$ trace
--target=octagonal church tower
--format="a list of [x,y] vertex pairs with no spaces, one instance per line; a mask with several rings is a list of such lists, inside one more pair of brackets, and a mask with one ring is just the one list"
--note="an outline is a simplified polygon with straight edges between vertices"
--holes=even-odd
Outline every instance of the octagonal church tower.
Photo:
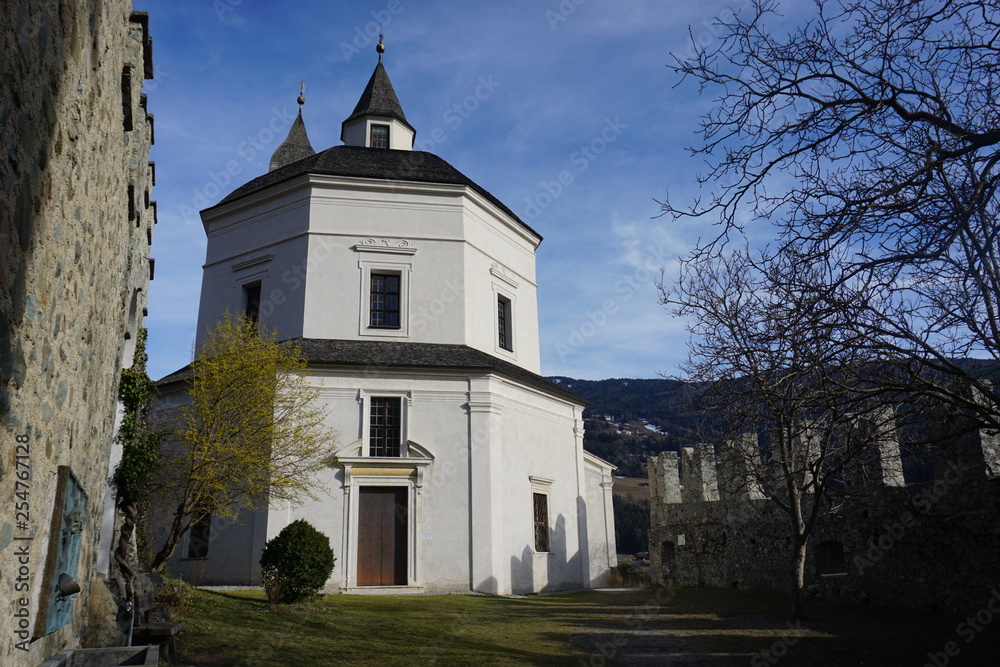
[[[305,518],[330,538],[337,560],[327,591],[476,591],[505,594],[603,586],[616,559],[611,494],[611,465],[583,451],[583,400],[540,375],[535,260],[541,236],[495,197],[436,155],[412,150],[416,132],[406,118],[383,65],[380,42],[379,61],[354,110],[342,124],[342,145],[315,153],[308,138],[301,109],[285,141],[273,154],[269,172],[243,185],[201,214],[208,239],[198,322],[199,341],[226,309],[243,313],[299,343],[309,362],[309,378],[327,404],[339,465],[327,470],[328,493],[319,501],[246,513],[238,525],[204,521],[189,532],[169,566],[172,572],[217,584],[259,583],[259,559],[264,543],[294,519]],[[186,368],[159,382],[164,401],[183,401]]]

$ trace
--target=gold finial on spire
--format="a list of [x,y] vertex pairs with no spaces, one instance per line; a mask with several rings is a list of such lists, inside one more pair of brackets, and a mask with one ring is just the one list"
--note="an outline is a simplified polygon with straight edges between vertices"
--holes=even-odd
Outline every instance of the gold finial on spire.
[[385,50],[385,46],[383,42],[383,35],[381,30],[382,26],[382,22],[379,22],[379,30],[380,28],[379,37],[379,41],[376,47],[376,50],[379,55],[379,62],[383,61],[382,60],[382,55]]
[[305,90],[305,86],[304,82],[300,82],[300,94],[297,99],[298,105],[299,103],[300,109],[305,102],[304,92]]

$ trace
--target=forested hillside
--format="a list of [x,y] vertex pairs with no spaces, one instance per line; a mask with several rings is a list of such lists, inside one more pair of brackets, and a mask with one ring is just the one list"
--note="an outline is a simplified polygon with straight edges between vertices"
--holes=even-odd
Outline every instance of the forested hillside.
[[[677,381],[656,379],[613,379],[597,381],[579,380],[563,377],[549,378],[591,402],[584,414],[585,424],[584,448],[617,466],[616,476],[646,478],[646,459],[663,451],[678,451],[680,447],[690,444],[699,420],[688,404],[692,389]],[[648,499],[625,497],[616,493],[613,503],[618,553],[634,553],[648,550],[648,533],[650,521],[650,503]]]
[[632,477],[645,477],[645,459],[667,450],[676,451],[690,441],[697,424],[697,416],[687,407],[691,389],[677,381],[658,379],[614,379],[595,381],[558,377],[552,379],[591,403],[585,412],[584,448],[618,467],[617,475]]

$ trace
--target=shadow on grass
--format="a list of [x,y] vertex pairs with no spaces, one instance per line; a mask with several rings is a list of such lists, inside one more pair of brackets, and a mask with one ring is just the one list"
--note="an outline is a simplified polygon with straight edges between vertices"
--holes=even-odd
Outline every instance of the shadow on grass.
[[230,591],[210,590],[198,589],[198,592],[207,596],[212,597],[224,598],[250,604],[256,603],[266,607],[268,604],[266,597],[261,593],[259,598],[248,595],[258,591],[228,592]]
[[[275,665],[539,664],[712,665],[747,664],[752,660],[761,665],[924,665],[929,652],[942,651],[947,641],[957,640],[956,625],[961,619],[931,614],[813,601],[810,618],[799,626],[789,625],[787,597],[778,593],[707,589],[687,589],[676,591],[652,590],[623,593],[590,592],[521,598],[502,598],[467,595],[373,596],[334,595],[269,613],[260,591],[194,591],[185,601],[183,615],[188,627],[181,639],[182,657],[194,665]],[[1000,617],[995,628],[987,627],[948,664],[993,664],[1000,647]]]

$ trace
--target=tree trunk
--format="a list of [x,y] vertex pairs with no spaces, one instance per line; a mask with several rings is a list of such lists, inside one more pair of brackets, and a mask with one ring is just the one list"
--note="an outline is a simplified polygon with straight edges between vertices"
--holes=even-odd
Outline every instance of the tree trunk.
[[161,549],[157,552],[152,561],[150,567],[151,571],[155,573],[161,572],[166,563],[172,556],[184,532],[184,519],[187,514],[185,510],[185,505],[182,503],[177,509],[166,539]]
[[807,551],[806,538],[802,535],[795,535],[794,547],[790,570],[790,576],[792,588],[793,620],[805,618],[804,597],[804,577]]
[[120,529],[118,543],[114,553],[114,557],[125,584],[124,599],[127,604],[135,605],[135,583],[136,577],[135,572],[128,561],[129,547],[133,536],[136,523],[136,507],[134,503],[122,503],[119,508],[123,515],[123,521]]

